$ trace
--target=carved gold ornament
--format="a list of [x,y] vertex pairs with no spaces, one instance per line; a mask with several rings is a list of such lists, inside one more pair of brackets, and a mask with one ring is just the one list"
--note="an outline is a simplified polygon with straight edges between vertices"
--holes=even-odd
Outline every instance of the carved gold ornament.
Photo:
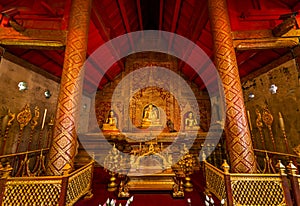
[[24,130],[23,129],[30,121],[32,117],[31,112],[31,111],[28,104],[26,104],[24,108],[17,116],[17,120],[20,126],[20,130]]

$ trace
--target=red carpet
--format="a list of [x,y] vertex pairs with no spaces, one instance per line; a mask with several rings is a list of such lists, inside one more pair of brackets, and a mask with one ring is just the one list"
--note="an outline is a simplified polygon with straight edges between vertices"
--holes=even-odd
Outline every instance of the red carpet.
[[[155,192],[147,193],[131,193],[134,197],[134,201],[129,205],[132,206],[188,206],[187,198],[191,198],[191,206],[200,206],[204,205],[204,201],[205,197],[203,193],[204,189],[204,179],[201,171],[198,171],[192,175],[192,182],[194,186],[194,190],[191,192],[185,192],[185,197],[180,199],[173,199],[171,193],[158,193],[160,192],[154,193]],[[124,206],[125,206],[127,199],[123,200],[117,199],[117,195],[115,193],[109,192],[106,189],[109,178],[109,176],[101,167],[96,167],[94,172],[93,185],[93,191],[94,197],[88,200],[79,200],[74,206],[99,206],[99,204],[103,205],[106,202],[107,198],[114,199],[118,200],[116,206],[119,206],[119,202]],[[218,203],[214,205],[219,205]]]

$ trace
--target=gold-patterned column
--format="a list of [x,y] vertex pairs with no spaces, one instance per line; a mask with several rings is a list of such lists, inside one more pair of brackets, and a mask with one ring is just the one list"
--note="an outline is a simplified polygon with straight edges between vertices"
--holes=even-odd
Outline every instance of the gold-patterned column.
[[233,42],[231,34],[231,30],[227,8],[226,0],[209,0],[209,14],[214,44],[215,64],[222,80],[225,94],[226,108],[226,119],[225,130],[227,147],[229,151],[231,166],[233,172],[252,173],[256,172],[256,167],[253,147],[249,130],[241,85]]
[[60,90],[56,115],[53,139],[49,154],[47,174],[52,175],[62,175],[62,168],[68,163],[73,167],[74,160],[77,150],[77,136],[75,126],[78,122],[79,106],[82,90],[82,84],[83,80],[81,78],[84,72],[82,67],[86,59],[88,32],[91,9],[91,0],[73,0],[71,5],[65,54]]

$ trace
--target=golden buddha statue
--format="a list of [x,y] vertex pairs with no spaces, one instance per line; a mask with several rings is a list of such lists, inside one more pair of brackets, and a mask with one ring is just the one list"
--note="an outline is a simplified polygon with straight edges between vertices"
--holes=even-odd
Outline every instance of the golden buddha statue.
[[159,111],[157,107],[152,104],[150,104],[144,108],[143,115],[142,124],[142,128],[147,128],[151,126],[161,126],[159,116]]
[[114,131],[118,130],[117,127],[117,116],[116,118],[115,114],[113,110],[110,110],[107,118],[104,124],[103,123],[103,127],[102,130],[107,131]]
[[198,124],[198,122],[196,118],[194,116],[193,112],[188,112],[188,114],[186,118],[185,119],[185,130],[199,130],[200,128]]

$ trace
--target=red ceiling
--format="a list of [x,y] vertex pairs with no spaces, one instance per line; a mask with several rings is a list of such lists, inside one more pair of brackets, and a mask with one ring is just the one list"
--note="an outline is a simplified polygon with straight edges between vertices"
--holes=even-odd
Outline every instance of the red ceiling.
[[[213,45],[208,14],[207,0],[94,0],[92,8],[90,25],[87,58],[100,46],[111,39],[130,32],[142,30],[162,30],[175,33],[184,36],[197,44],[209,57],[213,58]],[[232,31],[272,29],[277,25],[281,23],[279,16],[300,10],[300,0],[227,0],[231,24]],[[71,0],[0,0],[0,10],[5,11],[12,8],[15,8],[20,12],[13,18],[25,28],[56,30],[65,30],[67,25]],[[4,46],[9,52],[18,56],[58,77],[61,75],[64,57],[64,50],[39,50],[27,48],[20,48]],[[271,49],[269,50],[257,50],[237,51],[237,60],[241,77],[245,76],[250,73],[260,68],[290,51],[287,49]],[[98,76],[103,77],[100,87],[111,81],[123,70],[124,62],[121,61],[117,63],[106,73],[98,69],[94,70],[90,77]],[[201,78],[187,64],[180,62],[180,69],[189,79],[202,86]],[[1,27],[9,27],[4,17],[1,23]],[[88,75],[86,80],[92,87],[93,83]]]

